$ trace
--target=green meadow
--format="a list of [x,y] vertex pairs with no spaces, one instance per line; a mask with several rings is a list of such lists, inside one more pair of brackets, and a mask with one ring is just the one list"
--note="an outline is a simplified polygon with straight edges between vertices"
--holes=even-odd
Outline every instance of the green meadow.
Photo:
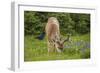
[[[45,37],[43,40],[39,40],[35,38],[37,36],[32,35],[28,35],[24,37],[24,46],[25,44],[24,49],[24,59],[25,63],[27,61],[41,61],[56,60],[64,60],[79,59],[89,59],[90,57],[90,35],[88,34],[83,35],[71,36],[71,40],[70,42],[66,42],[64,45],[64,51],[61,53],[53,52],[52,54],[48,54],[47,45],[47,41]],[[66,37],[65,35],[64,38]]]

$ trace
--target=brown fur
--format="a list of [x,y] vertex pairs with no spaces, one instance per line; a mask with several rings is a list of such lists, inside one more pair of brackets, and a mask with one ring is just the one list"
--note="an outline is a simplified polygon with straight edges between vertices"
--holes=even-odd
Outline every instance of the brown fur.
[[47,24],[46,25],[45,30],[47,38],[48,48],[48,52],[54,52],[52,51],[62,52],[63,51],[64,43],[67,41],[69,41],[69,35],[68,38],[62,41],[60,38],[60,32],[59,27],[59,23],[57,19],[58,18],[52,17],[51,16],[48,20]]
[[59,24],[57,19],[53,17],[52,17],[48,19],[48,22],[46,26],[46,32],[48,39],[50,39],[54,38],[55,35],[59,35],[60,34],[59,31]]
[[46,30],[47,39],[48,45],[48,52],[50,52],[56,50],[55,48],[57,48],[56,45],[56,41],[54,40],[58,38],[59,40],[60,36],[59,23],[57,19],[54,17],[50,17],[48,20],[45,30]]

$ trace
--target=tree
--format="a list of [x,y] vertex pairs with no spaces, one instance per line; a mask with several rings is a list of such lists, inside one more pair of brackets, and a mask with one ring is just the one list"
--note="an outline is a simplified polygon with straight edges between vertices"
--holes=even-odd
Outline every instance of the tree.
[[49,17],[56,17],[58,20],[60,24],[60,28],[61,34],[66,34],[70,33],[74,35],[77,34],[82,34],[89,33],[90,31],[90,14],[73,13],[68,13],[54,12],[41,12],[29,11],[25,11],[24,14],[24,25],[25,35],[35,35],[39,34],[38,35],[42,32],[44,31],[45,27],[46,24]]

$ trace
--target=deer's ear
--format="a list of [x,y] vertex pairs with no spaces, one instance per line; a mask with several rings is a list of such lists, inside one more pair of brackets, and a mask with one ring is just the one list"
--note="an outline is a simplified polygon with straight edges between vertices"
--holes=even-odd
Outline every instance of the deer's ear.
[[63,41],[63,44],[67,41],[71,40],[70,39],[71,34],[69,34],[67,38]]
[[63,42],[63,44],[67,41],[69,40],[67,39],[66,38]]

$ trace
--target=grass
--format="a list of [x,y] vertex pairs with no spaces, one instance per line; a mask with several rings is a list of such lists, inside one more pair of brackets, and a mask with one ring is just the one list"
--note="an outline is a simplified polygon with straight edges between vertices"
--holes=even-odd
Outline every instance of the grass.
[[36,36],[29,36],[29,35],[24,37],[24,46],[25,44],[24,49],[24,61],[40,61],[55,60],[60,60],[75,59],[86,59],[90,58],[90,35],[88,34],[84,34],[86,35],[81,35],[73,36],[71,37],[72,41],[70,42],[66,42],[65,44],[64,51],[61,53],[57,53],[55,52],[51,54],[48,54],[47,47],[47,43],[46,38],[43,40],[39,40],[34,37]]

